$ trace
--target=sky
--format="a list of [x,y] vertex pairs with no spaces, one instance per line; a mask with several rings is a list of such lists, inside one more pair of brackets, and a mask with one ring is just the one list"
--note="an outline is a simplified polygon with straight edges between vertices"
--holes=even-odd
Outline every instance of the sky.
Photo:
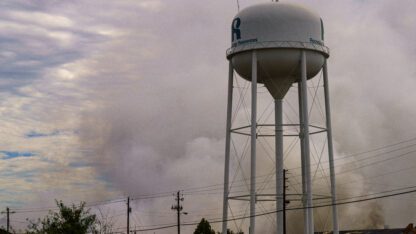
[[[17,211],[14,226],[24,227],[26,218],[33,218],[40,214],[26,210],[53,207],[55,198],[70,203],[103,201],[148,195],[154,198],[133,200],[134,225],[147,226],[175,222],[175,214],[170,208],[174,201],[173,192],[184,189],[184,205],[190,215],[182,217],[187,223],[204,217],[221,218],[221,193],[220,186],[205,192],[199,187],[222,184],[223,168],[228,64],[224,53],[230,46],[230,23],[239,9],[264,1],[252,0],[228,1],[156,0],[83,1],[79,0],[66,1],[46,0],[37,1],[7,0],[0,2],[0,166],[0,208],[8,206]],[[321,0],[282,0],[307,6],[321,16],[325,24],[325,42],[332,52],[328,61],[330,82],[333,127],[336,158],[401,142],[411,144],[416,130],[414,105],[416,80],[416,28],[416,1],[358,0],[337,1]],[[409,153],[405,156],[340,175],[340,181],[355,179],[354,186],[345,187],[346,193],[356,195],[414,185],[412,170],[415,165],[414,154]],[[402,227],[415,220],[414,207],[409,205],[415,199],[414,195],[377,202],[366,208],[367,212],[353,207],[344,210],[341,226],[348,228],[354,217],[366,216],[373,209],[383,217],[383,224]],[[123,210],[126,204],[122,201],[103,209],[113,216],[117,227],[124,227]],[[402,171],[403,172],[380,176],[380,172]],[[370,184],[361,181],[367,177],[374,177]],[[358,159],[355,167],[367,165]],[[266,105],[270,101],[266,97],[260,100]],[[286,107],[286,120],[292,115]],[[187,227],[184,232],[191,233],[193,227]],[[286,106],[295,100],[289,97]],[[259,166],[267,166],[267,160]]]

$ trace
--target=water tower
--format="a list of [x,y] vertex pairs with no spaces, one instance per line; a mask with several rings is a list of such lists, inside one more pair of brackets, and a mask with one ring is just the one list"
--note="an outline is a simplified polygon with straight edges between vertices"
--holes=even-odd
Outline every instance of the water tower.
[[250,156],[250,194],[248,195],[250,204],[250,219],[249,234],[255,234],[256,206],[256,162],[257,114],[257,94],[258,84],[263,84],[274,99],[275,107],[275,119],[274,128],[275,134],[276,192],[275,196],[277,212],[276,214],[277,234],[283,233],[282,225],[283,221],[282,214],[283,202],[282,198],[283,188],[283,144],[284,130],[282,102],[292,85],[298,85],[299,121],[299,132],[302,175],[302,189],[304,214],[305,234],[314,234],[313,211],[313,201],[309,138],[310,132],[308,108],[307,81],[315,76],[322,70],[324,85],[326,132],[329,163],[333,227],[334,233],[338,234],[337,209],[335,205],[336,200],[332,137],[328,87],[327,59],[329,55],[329,50],[324,43],[324,29],[322,19],[316,14],[300,6],[277,2],[270,2],[249,7],[239,12],[234,18],[231,25],[232,45],[227,51],[227,58],[229,62],[229,74],[225,161],[223,219],[222,233],[227,233],[229,190],[230,146],[233,130],[231,120],[232,116],[234,71],[238,73],[242,78],[251,82],[251,122],[249,126],[251,151]]

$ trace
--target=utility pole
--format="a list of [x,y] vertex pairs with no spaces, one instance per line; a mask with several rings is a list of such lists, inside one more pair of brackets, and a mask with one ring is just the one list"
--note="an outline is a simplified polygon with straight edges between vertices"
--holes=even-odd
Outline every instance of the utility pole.
[[10,212],[9,207],[6,208],[7,216],[7,227],[6,225],[7,229],[6,227],[7,232],[9,232],[10,224]]
[[286,201],[287,203],[286,196],[286,188],[287,190],[286,183],[286,174],[287,170],[283,170],[283,234],[286,234]]
[[7,213],[6,214],[6,230],[9,234],[10,228],[10,214],[15,213],[14,211],[12,212],[11,213],[9,207],[6,207],[6,212],[2,211],[1,214]]
[[290,204],[290,200],[288,200],[286,199],[287,195],[286,190],[287,192],[288,186],[286,184],[287,179],[288,181],[287,174],[288,170],[284,169],[283,172],[283,234],[285,234],[287,233],[286,222],[286,205],[289,204]]
[[180,234],[180,218],[181,212],[183,209],[183,208],[180,203],[180,202],[184,200],[184,198],[180,196],[180,191],[178,191],[175,199],[177,202],[177,204],[171,207],[172,210],[176,210],[177,212],[177,222],[178,234]]
[[130,215],[131,211],[130,202],[130,197],[127,197],[127,234],[131,233],[130,232]]

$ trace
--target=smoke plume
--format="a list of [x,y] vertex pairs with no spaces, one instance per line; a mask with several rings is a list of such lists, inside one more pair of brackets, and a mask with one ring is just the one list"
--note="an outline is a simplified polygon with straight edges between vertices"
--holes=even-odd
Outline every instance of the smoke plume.
[[[228,10],[219,3],[204,4],[188,1],[184,4],[166,3],[162,16],[148,13],[145,23],[131,23],[131,27],[141,29],[129,31],[129,37],[110,45],[106,45],[107,53],[96,59],[95,68],[109,73],[97,78],[101,80],[94,95],[102,107],[84,114],[81,143],[91,150],[88,157],[105,179],[129,196],[222,183],[224,141],[227,62],[224,58],[224,52],[227,47],[229,20],[235,12]],[[414,17],[407,6],[415,6],[414,2],[392,4],[387,1],[366,3],[349,1],[321,4],[318,10],[326,21],[327,43],[332,50],[329,62],[334,135],[337,157],[408,138],[413,134],[415,111],[409,109],[414,99],[412,89],[415,85],[414,50],[407,47],[416,34],[414,28],[399,20],[405,14],[410,22]],[[386,213],[388,204],[374,202],[370,203],[340,207],[340,217],[341,229],[373,228],[382,226],[387,221],[401,226],[401,218],[411,219],[416,217],[411,214],[392,215]],[[359,183],[350,188],[340,187],[339,192],[345,196],[356,196],[383,189],[379,186],[370,186]],[[218,207],[217,216],[221,205],[219,200],[204,197],[192,204],[187,204],[190,209]],[[302,212],[289,213],[289,229],[291,233],[299,233]],[[155,207],[162,205],[168,209],[172,199],[160,201],[140,202],[138,207]],[[355,171],[345,178],[337,179],[340,184],[353,177],[359,180],[365,178],[365,172]],[[330,223],[316,220],[317,229],[329,229]],[[377,172],[381,168],[368,168],[367,174]],[[397,185],[395,180],[385,179],[386,184]],[[260,163],[258,172],[269,165]],[[325,216],[327,210],[318,212]],[[115,83],[105,87],[106,82]],[[140,22],[141,17],[132,22]],[[122,91],[115,92],[114,87]]]

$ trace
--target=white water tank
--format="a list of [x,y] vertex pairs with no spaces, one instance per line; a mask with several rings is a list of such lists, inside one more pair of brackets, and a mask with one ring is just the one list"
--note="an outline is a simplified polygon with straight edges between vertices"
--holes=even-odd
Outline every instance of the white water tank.
[[298,5],[289,4],[278,2],[272,2],[256,5],[246,8],[239,12],[234,18],[231,26],[232,46],[227,51],[227,58],[230,59],[236,72],[242,77],[247,80],[251,81],[251,65],[252,51],[256,49],[258,64],[258,82],[264,84],[275,98],[282,98],[293,83],[299,80],[300,72],[300,62],[302,49],[306,51],[307,70],[307,78],[309,79],[315,76],[321,69],[324,63],[325,58],[329,56],[329,50],[324,44],[324,31],[322,19],[318,15],[303,7]]

